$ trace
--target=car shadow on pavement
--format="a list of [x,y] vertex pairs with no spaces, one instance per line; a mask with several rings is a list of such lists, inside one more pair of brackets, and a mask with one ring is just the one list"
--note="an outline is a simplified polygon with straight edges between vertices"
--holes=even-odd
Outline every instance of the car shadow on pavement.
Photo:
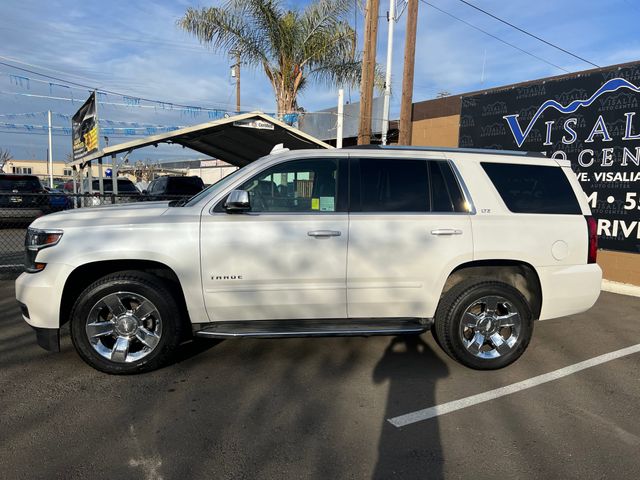
[[398,428],[387,421],[391,418],[435,405],[435,392],[437,381],[447,376],[449,371],[446,365],[420,336],[412,335],[393,338],[375,368],[372,379],[376,383],[389,382],[387,401],[378,448],[378,458],[373,475],[373,479],[404,478],[420,478],[437,479],[443,477],[444,457],[441,444],[437,418],[433,418],[408,427]]
[[169,367],[172,365],[177,364],[190,359],[204,353],[205,352],[225,341],[222,339],[209,339],[193,338],[193,339],[180,345],[171,361],[164,367]]

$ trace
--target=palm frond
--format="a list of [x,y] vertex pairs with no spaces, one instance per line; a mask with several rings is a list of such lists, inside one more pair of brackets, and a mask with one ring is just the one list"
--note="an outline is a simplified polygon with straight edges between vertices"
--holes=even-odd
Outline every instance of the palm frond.
[[308,42],[312,40],[315,35],[326,35],[332,33],[334,25],[340,22],[350,10],[352,3],[347,0],[318,0],[314,3],[311,3],[305,10],[301,16],[300,21],[301,39],[301,45],[304,49]]
[[[178,22],[180,27],[214,50],[228,54],[239,53],[244,63],[250,66],[261,66],[275,90],[279,111],[295,107],[297,94],[313,81],[333,85],[338,84],[353,85],[359,82],[361,73],[361,60],[356,51],[356,33],[346,20],[346,16],[352,6],[352,0],[314,0],[302,10],[287,10],[284,6],[284,0],[229,0],[223,7],[189,8]],[[378,74],[376,83],[382,86],[382,76]]]
[[260,30],[254,29],[250,23],[235,9],[226,9],[215,7],[198,9],[188,8],[183,17],[178,21],[178,25],[186,31],[192,34],[203,44],[209,46],[214,50],[223,52],[230,55],[234,52],[241,54],[245,62],[255,65],[269,60],[269,46]]

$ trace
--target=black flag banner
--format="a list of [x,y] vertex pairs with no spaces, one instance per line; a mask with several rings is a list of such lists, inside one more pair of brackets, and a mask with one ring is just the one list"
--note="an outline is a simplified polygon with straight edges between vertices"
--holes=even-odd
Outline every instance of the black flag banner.
[[586,194],[594,216],[598,221],[599,246],[605,249],[640,253],[640,63],[606,68],[595,71],[508,87],[462,98],[459,147],[493,148],[545,152],[548,157],[569,160]]
[[96,101],[96,93],[92,92],[88,99],[80,108],[72,118],[73,160],[80,160],[99,149],[98,140],[98,125]]

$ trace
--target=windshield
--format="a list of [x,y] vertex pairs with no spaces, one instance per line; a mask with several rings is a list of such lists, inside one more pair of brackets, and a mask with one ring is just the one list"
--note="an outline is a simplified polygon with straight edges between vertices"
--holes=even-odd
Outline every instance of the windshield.
[[204,198],[226,187],[230,183],[234,180],[243,169],[239,169],[234,172],[224,177],[200,192],[196,195],[190,198],[183,206],[190,206],[194,205]]

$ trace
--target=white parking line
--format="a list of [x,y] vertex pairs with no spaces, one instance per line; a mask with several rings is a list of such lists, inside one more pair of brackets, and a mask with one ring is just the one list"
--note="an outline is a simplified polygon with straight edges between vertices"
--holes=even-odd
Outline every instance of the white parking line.
[[640,343],[623,349],[612,352],[572,365],[513,384],[468,397],[427,408],[388,419],[390,423],[397,427],[401,427],[449,413],[511,394],[562,378],[580,371],[589,368],[626,356],[640,352]]

